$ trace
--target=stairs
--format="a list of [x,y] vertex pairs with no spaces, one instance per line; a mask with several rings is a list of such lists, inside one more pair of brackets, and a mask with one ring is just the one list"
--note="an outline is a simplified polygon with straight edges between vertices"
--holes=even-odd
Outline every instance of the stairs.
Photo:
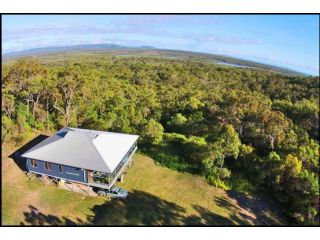
[[97,194],[93,191],[92,187],[85,185],[77,183],[67,182],[60,180],[58,184],[58,187],[63,189],[66,190],[80,193],[86,195],[93,196],[97,196]]
[[49,179],[49,177],[44,175],[39,178],[45,185],[51,185],[52,183],[51,179]]

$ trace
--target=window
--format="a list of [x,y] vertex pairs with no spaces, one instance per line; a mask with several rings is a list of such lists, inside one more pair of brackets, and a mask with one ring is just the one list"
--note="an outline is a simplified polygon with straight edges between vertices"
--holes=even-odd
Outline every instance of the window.
[[52,168],[51,163],[47,162],[45,162],[45,169],[49,171],[51,171]]
[[63,172],[62,165],[59,165],[59,172],[62,173]]
[[37,167],[37,161],[33,159],[31,159],[31,163],[32,167]]

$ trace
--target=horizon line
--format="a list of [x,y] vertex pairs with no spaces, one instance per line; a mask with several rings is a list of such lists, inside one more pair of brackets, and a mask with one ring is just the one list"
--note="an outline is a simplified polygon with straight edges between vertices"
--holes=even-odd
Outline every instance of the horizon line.
[[[284,70],[287,70],[308,76],[319,77],[319,73],[318,71],[318,75],[312,74],[298,70],[288,67],[275,64],[271,64],[267,63],[257,60],[252,60],[234,55],[224,54],[205,52],[188,50],[180,49],[172,49],[153,47],[155,46],[150,45],[128,46],[115,43],[107,42],[103,43],[88,43],[69,45],[53,45],[45,47],[33,48],[27,48],[23,50],[13,51],[2,53],[2,57],[8,57],[8,55],[13,54],[17,54],[29,51],[34,51],[51,48],[61,48],[86,46],[91,45],[91,46],[98,45],[114,45],[120,47],[119,49],[123,48],[132,49],[139,49],[147,48],[144,50],[153,50],[174,51],[202,54],[214,55],[219,56],[233,58],[238,60],[247,61],[252,63],[256,63],[272,67],[275,67],[280,68]],[[18,58],[20,57],[18,56],[13,56]],[[32,54],[30,55],[26,55],[28,56],[32,56]]]

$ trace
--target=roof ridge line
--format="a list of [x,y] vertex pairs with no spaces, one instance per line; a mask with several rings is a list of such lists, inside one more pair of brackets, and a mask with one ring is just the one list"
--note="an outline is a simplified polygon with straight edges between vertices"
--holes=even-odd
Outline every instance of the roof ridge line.
[[94,147],[95,151],[96,151],[102,160],[109,171],[110,173],[111,171],[111,170],[108,165],[105,161],[104,159],[97,148],[93,141],[95,139],[90,139],[90,138],[89,136],[90,141]]

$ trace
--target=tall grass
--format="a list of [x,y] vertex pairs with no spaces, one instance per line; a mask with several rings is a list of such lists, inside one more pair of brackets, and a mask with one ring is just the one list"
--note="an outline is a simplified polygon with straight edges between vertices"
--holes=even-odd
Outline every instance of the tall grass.
[[178,149],[173,147],[174,146],[158,144],[160,145],[157,145],[141,144],[139,147],[139,152],[152,158],[155,160],[156,164],[164,166],[170,169],[175,170],[181,172],[193,173],[198,173],[199,170],[197,170],[198,167],[185,161],[181,156]]

